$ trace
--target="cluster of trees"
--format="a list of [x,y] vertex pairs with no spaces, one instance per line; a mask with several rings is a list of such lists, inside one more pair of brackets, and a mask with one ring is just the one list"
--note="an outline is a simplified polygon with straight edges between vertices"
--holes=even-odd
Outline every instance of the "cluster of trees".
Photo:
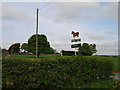
[[[38,33],[38,58],[40,53],[45,54],[53,54],[55,52],[53,48],[49,46],[51,45],[50,44],[47,40],[47,38],[44,34],[40,35]],[[21,47],[21,49],[22,49],[28,52],[32,52],[32,53],[36,54],[36,34],[32,35],[28,40],[28,43],[23,43]]]
[[20,43],[14,43],[16,44],[12,44],[7,51],[7,49],[1,49],[0,47],[0,52],[4,55],[17,53],[20,53]]

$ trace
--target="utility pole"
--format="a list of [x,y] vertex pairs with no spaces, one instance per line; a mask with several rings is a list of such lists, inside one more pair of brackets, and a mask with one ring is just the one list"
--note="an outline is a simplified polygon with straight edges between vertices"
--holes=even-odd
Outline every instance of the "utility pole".
[[36,22],[36,58],[38,58],[38,9],[37,7],[37,11]]
[[[37,7],[37,11],[36,22],[36,58],[38,58],[38,9]],[[39,9],[39,10],[44,8],[50,4],[52,2],[50,2],[40,8]]]

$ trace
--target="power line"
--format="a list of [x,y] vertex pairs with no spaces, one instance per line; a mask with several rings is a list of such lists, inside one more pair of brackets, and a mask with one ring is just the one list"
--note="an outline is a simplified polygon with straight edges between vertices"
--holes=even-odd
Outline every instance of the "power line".
[[[39,8],[38,10],[40,10],[46,7],[52,3],[54,2],[48,2],[48,3]],[[31,27],[32,22],[29,22],[27,26],[23,32],[25,32],[30,25]],[[35,16],[30,19],[32,20]],[[34,13],[34,14],[35,15],[37,12]],[[22,32],[22,34],[23,34],[23,33]],[[28,34],[28,33],[27,32],[27,34]]]
[[43,6],[37,9],[39,9],[40,10],[44,8],[53,3],[54,2],[49,2]]
[[[27,25],[23,25],[27,27],[23,28],[23,32],[22,30],[21,34],[19,34],[18,38],[20,41],[18,42],[23,43],[24,41],[25,40],[20,40],[20,38],[25,36],[31,33],[28,33],[28,30],[31,30],[29,29],[31,25],[32,27],[31,23],[32,24],[31,20],[32,20],[36,17],[34,15],[36,15],[37,12],[32,13],[35,14],[31,17],[31,19],[27,18],[26,17],[26,22],[28,22],[28,24]],[[53,3],[54,2],[48,2],[48,3],[39,8],[39,10],[43,9],[44,8]],[[53,1],[54,1],[55,0],[53,0]]]
[[[22,35],[19,35],[20,37],[24,35],[23,34],[28,35],[30,33],[27,32],[27,34],[25,34],[25,31],[29,31],[28,30],[29,26],[31,26],[32,22],[31,21],[34,17],[35,19],[35,16],[31,18],[32,19],[27,20],[28,24],[24,30],[23,30]],[[37,9],[40,10],[44,8],[53,3],[54,2],[48,2],[48,3]],[[34,14],[35,15],[37,12],[34,13]],[[21,40],[20,43],[22,42]],[[55,0],[53,0],[53,1],[54,1]]]
[[[22,37],[27,36],[29,34],[28,31],[28,30],[32,29],[29,27],[33,25],[30,24],[32,24],[31,20],[34,21],[32,20],[36,17],[34,16],[32,16],[30,20],[29,18],[26,22],[28,22],[28,24],[23,26],[26,26],[21,33],[18,38],[19,39]],[[24,42],[22,41],[21,39],[20,43]]]

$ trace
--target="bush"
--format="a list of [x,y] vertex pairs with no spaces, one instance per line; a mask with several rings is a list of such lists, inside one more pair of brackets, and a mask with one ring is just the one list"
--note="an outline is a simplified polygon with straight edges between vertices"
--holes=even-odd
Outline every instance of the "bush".
[[60,57],[56,60],[26,60],[8,59],[3,59],[3,88],[59,88],[74,87],[79,86],[86,83],[89,83],[98,79],[108,78],[109,75],[112,74],[112,62],[111,62],[108,60],[100,60],[96,58],[91,58],[79,56],[77,57]]

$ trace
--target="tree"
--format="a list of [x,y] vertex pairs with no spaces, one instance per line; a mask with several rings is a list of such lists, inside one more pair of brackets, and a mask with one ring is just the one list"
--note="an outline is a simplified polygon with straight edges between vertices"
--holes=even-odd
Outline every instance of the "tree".
[[23,43],[21,47],[22,50],[27,51],[28,51],[28,44],[27,43]]
[[19,53],[20,51],[20,43],[17,43],[13,44],[9,47],[8,51],[10,54]]
[[91,49],[92,53],[96,53],[97,52],[96,48],[96,44],[90,44]]
[[2,54],[2,50],[0,46],[0,56]]
[[94,52],[95,54],[97,50],[96,49],[96,45],[94,44],[90,44],[90,45],[87,43],[83,43],[83,44],[79,49],[79,53],[80,55],[84,55],[87,56],[85,55],[91,56]]
[[64,50],[62,50],[60,51],[61,55],[62,57],[63,55]]
[[2,51],[1,54],[4,55],[8,54],[8,51],[5,49],[0,50]]
[[54,54],[55,52],[53,48],[51,47],[49,48],[48,49],[47,54]]
[[[54,53],[54,51],[52,47],[50,47],[50,45],[48,41],[47,42],[47,38],[44,34],[40,35],[38,33],[38,58],[40,53],[46,54],[50,54]],[[23,47],[25,49],[29,52],[31,52],[35,54],[36,54],[36,34],[32,35],[28,40],[28,44],[24,44]]]

